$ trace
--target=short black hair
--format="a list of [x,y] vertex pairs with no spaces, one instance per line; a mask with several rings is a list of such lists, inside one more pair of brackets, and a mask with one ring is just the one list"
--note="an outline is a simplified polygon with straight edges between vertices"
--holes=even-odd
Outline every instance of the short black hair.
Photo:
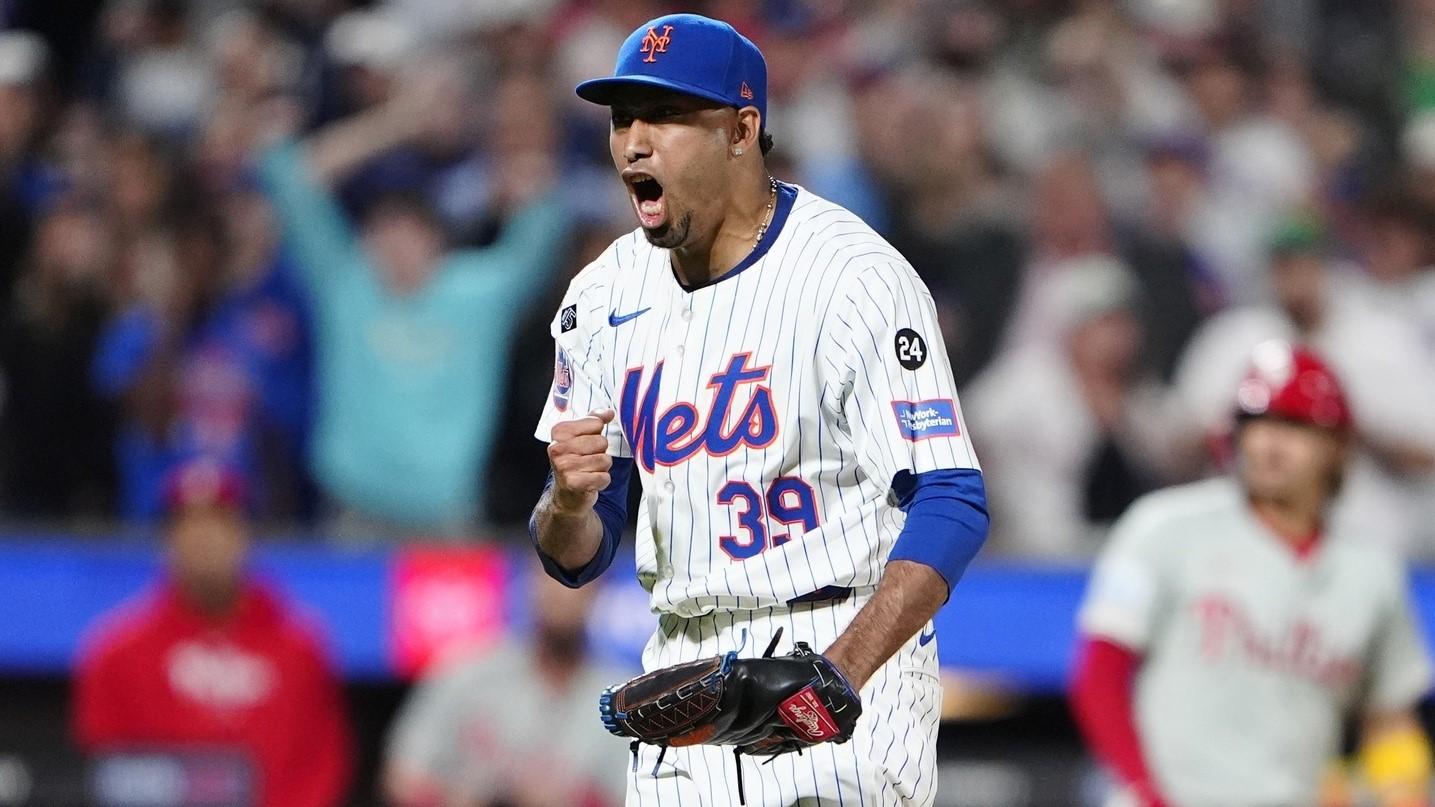
[[759,141],[760,151],[763,156],[767,156],[774,148],[774,141],[770,133],[764,131],[760,134]]

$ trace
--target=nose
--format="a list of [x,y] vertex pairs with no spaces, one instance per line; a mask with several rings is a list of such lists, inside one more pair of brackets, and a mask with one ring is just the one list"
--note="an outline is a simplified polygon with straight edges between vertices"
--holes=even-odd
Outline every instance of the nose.
[[623,142],[623,156],[627,163],[632,163],[652,155],[652,150],[650,138],[651,131],[649,125],[641,120],[633,120],[628,127]]

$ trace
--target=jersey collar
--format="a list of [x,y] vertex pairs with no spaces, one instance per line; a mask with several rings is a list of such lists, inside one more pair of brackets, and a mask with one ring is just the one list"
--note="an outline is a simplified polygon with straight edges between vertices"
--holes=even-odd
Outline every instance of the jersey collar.
[[1262,530],[1274,541],[1278,543],[1298,561],[1304,563],[1312,561],[1324,542],[1324,529],[1320,526],[1305,535],[1290,535],[1280,530],[1255,508],[1251,507],[1252,516]]
[[684,285],[674,274],[674,279],[684,291],[690,293],[736,276],[759,261],[769,250],[781,232],[791,211],[799,191],[795,185],[778,181],[776,185],[777,189],[777,197],[774,207],[772,219],[762,240],[746,257],[730,270],[717,277],[696,285]]

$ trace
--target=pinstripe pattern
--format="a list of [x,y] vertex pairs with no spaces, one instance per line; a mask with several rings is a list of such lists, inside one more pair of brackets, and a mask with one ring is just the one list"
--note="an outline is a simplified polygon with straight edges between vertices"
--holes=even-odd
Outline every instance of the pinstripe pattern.
[[[622,414],[606,431],[612,455],[635,457],[644,493],[638,513],[637,567],[661,623],[644,659],[649,669],[736,648],[743,627],[753,634],[745,651],[760,650],[776,624],[821,650],[849,623],[853,605],[787,608],[785,602],[828,585],[874,588],[905,518],[890,500],[890,485],[897,472],[978,467],[958,406],[931,296],[905,259],[853,214],[789,184],[779,196],[783,227],[772,229],[755,262],[708,286],[686,291],[674,279],[667,251],[652,248],[638,230],[619,239],[574,279],[560,309],[574,306],[578,324],[564,332],[555,316],[552,335],[571,363],[570,403],[562,412],[550,401],[535,433],[546,440],[555,422],[608,408],[634,413],[628,430],[641,421],[641,403],[654,383],[653,433],[625,434]],[[935,685],[935,647],[907,647],[873,679],[859,737],[854,742],[761,766],[746,761],[749,803],[791,805],[819,796],[822,804],[929,804],[936,794],[933,746],[941,696]],[[672,750],[657,777],[649,775],[656,750],[644,752],[629,803],[659,806],[733,804],[737,794],[726,788],[732,760],[721,749]],[[917,438],[902,429],[893,402],[949,401],[958,428]],[[905,327],[916,331],[927,343],[922,365],[910,370],[897,361],[896,332]],[[709,449],[742,429],[764,436],[763,396],[770,396],[776,436],[742,440],[729,452]],[[713,412],[722,387],[717,376],[733,367],[762,377],[737,385],[725,412]],[[766,493],[781,478],[795,478],[777,501],[798,519],[790,524],[773,517]],[[612,327],[608,316],[647,312]],[[694,406],[697,422],[672,406]],[[735,497],[729,505],[716,501],[723,489]]]
[[[936,762],[933,744],[940,715],[941,695],[937,680],[936,643],[921,646],[913,638],[879,671],[862,691],[864,710],[855,738],[845,745],[823,745],[801,755],[787,754],[768,764],[748,757],[741,761],[748,805],[755,807],[792,807],[797,804],[827,807],[910,807],[933,804],[936,793]],[[739,646],[744,629],[749,633],[740,655],[758,656],[779,626],[785,631],[778,653],[791,649],[787,637],[797,637],[819,647],[831,642],[871,594],[866,590],[847,602],[717,613],[692,618],[664,615],[644,654],[644,667],[650,669],[716,655]],[[629,807],[730,807],[737,804],[736,777],[730,748],[697,746],[669,749],[656,776],[652,773],[658,750],[647,746],[640,751],[637,770],[630,774]]]

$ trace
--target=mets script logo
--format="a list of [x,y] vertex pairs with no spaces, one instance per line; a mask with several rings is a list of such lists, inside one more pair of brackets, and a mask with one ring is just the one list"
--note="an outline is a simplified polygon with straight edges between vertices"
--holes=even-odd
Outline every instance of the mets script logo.
[[[778,434],[778,424],[770,388],[761,383],[768,378],[770,367],[747,367],[750,352],[730,356],[726,369],[711,376],[707,387],[713,391],[709,410],[704,417],[693,403],[676,402],[659,414],[655,411],[665,365],[657,363],[646,389],[642,389],[644,367],[627,370],[623,385],[620,408],[621,423],[635,458],[650,472],[658,465],[676,465],[703,451],[712,456],[728,455],[743,446],[762,448],[774,443]],[[745,392],[747,396],[744,404],[737,403]]]
[[671,36],[672,25],[665,25],[662,35],[657,34],[654,28],[650,27],[641,42],[640,53],[648,54],[642,61],[646,63],[656,62],[656,54],[665,53]]

